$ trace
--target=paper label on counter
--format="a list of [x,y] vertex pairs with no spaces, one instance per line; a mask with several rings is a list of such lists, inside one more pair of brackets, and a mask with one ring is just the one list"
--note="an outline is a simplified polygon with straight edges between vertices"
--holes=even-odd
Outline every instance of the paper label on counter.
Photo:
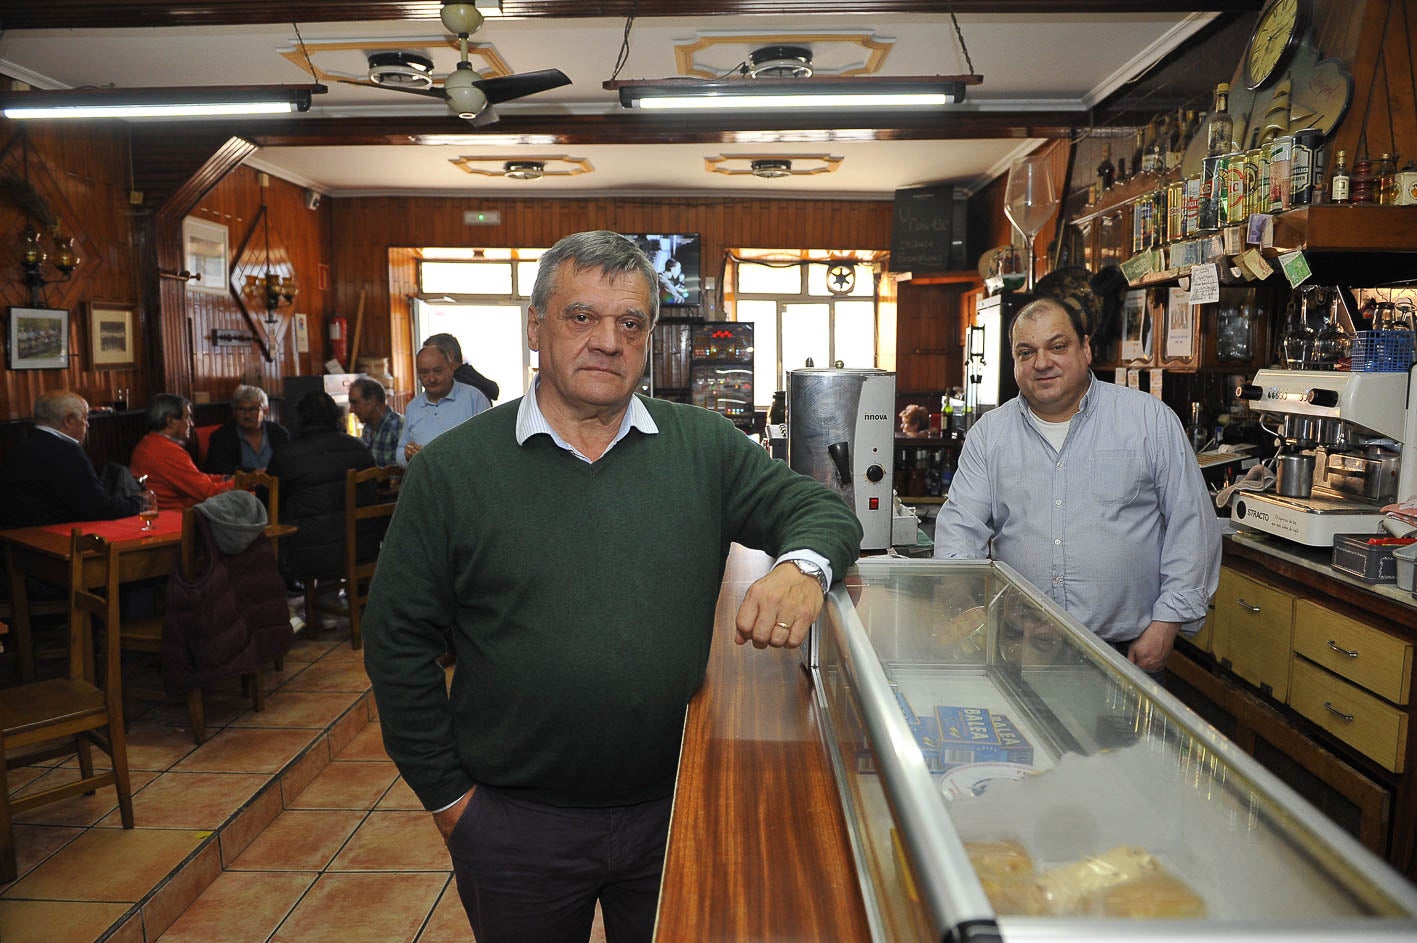
[[1281,268],[1292,287],[1297,287],[1309,279],[1312,273],[1302,250],[1296,250],[1281,255],[1277,258]]
[[1192,266],[1190,271],[1191,279],[1190,290],[1191,294],[1189,303],[1193,305],[1216,303],[1220,301],[1218,269],[1216,263],[1205,263]]

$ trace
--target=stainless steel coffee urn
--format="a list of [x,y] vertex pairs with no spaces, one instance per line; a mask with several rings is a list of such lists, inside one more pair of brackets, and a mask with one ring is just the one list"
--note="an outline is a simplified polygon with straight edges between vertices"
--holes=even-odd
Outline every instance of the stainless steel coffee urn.
[[887,550],[891,543],[893,468],[895,374],[878,369],[839,368],[801,368],[788,372],[788,462],[791,469],[814,478],[840,494],[861,520],[863,531],[862,550]]

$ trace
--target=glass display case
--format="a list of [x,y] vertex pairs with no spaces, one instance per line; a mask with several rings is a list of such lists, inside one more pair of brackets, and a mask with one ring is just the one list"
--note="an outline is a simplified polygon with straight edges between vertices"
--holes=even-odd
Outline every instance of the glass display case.
[[1003,564],[986,561],[906,561],[865,559],[831,593],[806,651],[875,940],[1074,939],[1381,939],[1417,939],[1417,889]]

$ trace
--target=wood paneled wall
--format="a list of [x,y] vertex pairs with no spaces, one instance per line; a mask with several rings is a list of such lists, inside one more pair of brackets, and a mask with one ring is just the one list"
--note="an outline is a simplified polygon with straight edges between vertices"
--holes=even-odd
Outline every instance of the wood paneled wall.
[[[352,321],[361,291],[366,295],[360,356],[389,356],[400,387],[407,389],[412,381],[412,354],[405,315],[398,309],[412,287],[412,272],[400,269],[391,283],[389,247],[548,247],[564,235],[588,229],[608,229],[624,232],[698,232],[701,236],[703,274],[721,279],[721,261],[727,248],[889,249],[893,209],[890,201],[684,198],[668,196],[580,199],[401,198],[330,198],[333,232],[334,308]],[[463,212],[474,209],[499,211],[503,222],[498,226],[465,226]]]
[[[240,346],[217,346],[212,339],[214,330],[244,331],[266,337],[263,309],[252,319],[229,286],[220,294],[188,288],[184,293],[184,308],[193,358],[193,394],[205,394],[215,401],[226,399],[239,383],[254,383],[275,397],[281,395],[283,376],[321,373],[325,354],[323,323],[329,308],[329,290],[320,288],[321,266],[329,266],[330,212],[325,205],[313,211],[306,208],[303,188],[272,176],[267,187],[261,186],[262,173],[242,166],[222,180],[198,203],[191,216],[227,227],[230,257],[229,268],[239,267],[243,242],[247,245],[245,257],[263,269],[267,242],[265,224],[260,218],[263,196],[269,220],[270,258],[288,257],[301,289],[293,305],[279,309],[274,343],[269,348],[275,359],[268,359],[259,343]],[[296,353],[293,331],[293,313],[307,314],[311,347],[305,355]]]
[[[60,222],[63,234],[72,236],[82,260],[71,279],[45,287],[45,307],[69,311],[70,357],[67,370],[11,370],[7,356],[0,357],[0,417],[11,419],[30,416],[36,396],[48,390],[67,388],[86,397],[93,406],[108,405],[119,388],[130,388],[134,397],[143,392],[143,359],[136,370],[94,370],[90,356],[87,305],[94,300],[137,304],[139,298],[133,215],[128,203],[128,149],[126,128],[114,122],[74,126],[61,123],[24,126],[0,118],[0,177],[28,180]],[[0,304],[6,307],[30,305],[18,258],[21,236],[29,219],[12,186],[0,185]],[[139,333],[152,322],[152,312],[138,309]],[[58,278],[58,273],[47,263],[45,277]],[[2,331],[8,351],[8,313]],[[46,232],[46,246],[53,256],[53,244]]]

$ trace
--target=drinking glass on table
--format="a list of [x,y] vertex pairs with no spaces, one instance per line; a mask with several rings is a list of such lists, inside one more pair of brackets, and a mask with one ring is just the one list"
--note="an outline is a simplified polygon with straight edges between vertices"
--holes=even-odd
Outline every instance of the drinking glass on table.
[[154,529],[159,512],[157,495],[151,490],[147,490],[142,493],[139,515],[142,520],[141,531],[150,531]]

